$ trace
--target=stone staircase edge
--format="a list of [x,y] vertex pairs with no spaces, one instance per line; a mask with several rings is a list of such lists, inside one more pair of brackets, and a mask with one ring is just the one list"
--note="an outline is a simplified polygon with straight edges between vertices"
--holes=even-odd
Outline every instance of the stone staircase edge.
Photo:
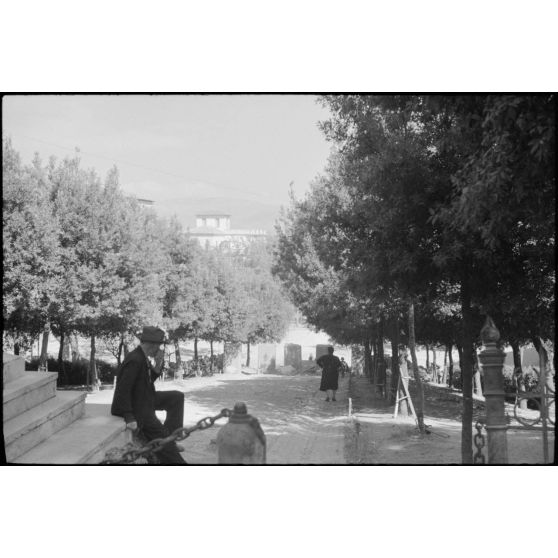
[[[122,419],[101,412],[93,414],[87,407],[84,415],[29,450],[14,460],[13,464],[94,464],[93,460],[101,461],[105,451],[117,440],[123,436],[122,445],[130,441]],[[79,437],[84,437],[84,444],[76,443]],[[93,428],[93,435],[87,438],[87,431]],[[55,458],[48,460],[48,455],[55,453]],[[87,444],[88,439],[93,445]]]
[[[5,383],[3,390],[3,404],[9,403],[14,399],[54,381],[55,382],[58,376],[56,372],[28,372],[26,371],[24,376],[22,376],[16,380]],[[41,374],[41,376],[37,376],[35,382],[21,382],[21,385],[17,386],[11,384],[18,384],[20,379],[24,378],[29,380],[34,379],[30,376],[35,374]]]
[[[6,447],[15,440],[24,435],[28,432],[37,428],[42,424],[56,417],[72,407],[81,403],[85,404],[86,393],[82,392],[63,392],[57,391],[55,397],[51,398],[40,404],[9,420],[4,423],[4,434]],[[14,421],[22,421],[25,415],[31,416],[33,411],[37,411],[39,408],[56,401],[60,404],[50,409],[47,408],[46,414],[41,415],[11,432],[7,431]],[[66,394],[61,397],[61,393]]]

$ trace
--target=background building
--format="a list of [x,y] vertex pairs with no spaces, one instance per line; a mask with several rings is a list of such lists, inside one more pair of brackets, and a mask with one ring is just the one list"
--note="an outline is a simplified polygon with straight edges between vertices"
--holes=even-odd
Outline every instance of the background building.
[[231,229],[231,215],[223,213],[204,213],[196,215],[196,227],[188,229],[188,234],[193,238],[197,239],[200,244],[206,248],[221,248],[232,249],[239,248],[252,241],[265,238],[267,235],[267,231],[260,229]]

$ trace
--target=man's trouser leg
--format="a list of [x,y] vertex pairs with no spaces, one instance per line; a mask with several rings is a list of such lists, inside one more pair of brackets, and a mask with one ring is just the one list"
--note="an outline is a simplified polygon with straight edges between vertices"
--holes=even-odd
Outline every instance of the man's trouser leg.
[[179,391],[173,390],[175,391],[159,391],[155,393],[155,410],[166,410],[166,417],[164,425],[170,433],[174,432],[177,429],[183,427],[184,408],[184,393]]
[[[170,434],[169,430],[159,421],[155,414],[151,416],[143,417],[138,421],[140,426],[141,431],[145,438],[149,441],[159,438],[165,438]],[[182,457],[176,446],[176,443],[172,442],[172,443],[167,444],[159,451],[156,454],[161,464],[185,464],[186,462]]]

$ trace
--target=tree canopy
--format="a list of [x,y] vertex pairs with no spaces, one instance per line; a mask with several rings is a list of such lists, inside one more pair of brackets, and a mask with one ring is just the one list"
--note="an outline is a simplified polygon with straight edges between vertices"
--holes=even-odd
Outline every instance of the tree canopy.
[[293,312],[278,282],[271,274],[271,246],[266,243],[249,244],[237,253],[219,250],[204,250],[184,231],[177,219],[161,220],[151,208],[141,207],[135,199],[124,194],[120,188],[118,168],[112,168],[103,181],[93,169],[82,169],[79,153],[59,161],[53,158],[45,165],[36,157],[30,165],[24,165],[8,138],[3,139],[3,256],[4,260],[3,295],[4,341],[25,349],[40,332],[52,330],[61,336],[79,333],[91,338],[91,382],[95,384],[94,347],[96,337],[121,340],[139,332],[146,322],[164,327],[172,340],[197,339],[235,343],[252,343],[278,339],[283,335]]
[[474,352],[484,313],[491,313],[499,322],[504,339],[554,338],[554,313],[555,95],[475,95],[453,96],[413,95],[331,95],[320,100],[332,114],[320,127],[333,146],[329,164],[303,200],[293,199],[278,226],[278,246],[275,269],[296,304],[309,321],[334,337],[350,332],[350,339],[366,338],[384,318],[393,321],[395,348],[399,338],[399,322],[408,309],[415,320],[418,341],[460,346],[464,397],[463,428],[463,461],[472,460],[472,380]]

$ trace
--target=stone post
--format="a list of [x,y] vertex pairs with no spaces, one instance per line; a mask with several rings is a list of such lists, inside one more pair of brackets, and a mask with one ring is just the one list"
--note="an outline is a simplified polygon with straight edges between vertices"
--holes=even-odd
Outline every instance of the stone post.
[[219,464],[266,464],[266,438],[258,420],[254,417],[248,414],[245,403],[240,402],[235,404],[233,412],[229,419],[229,422],[220,429],[217,436],[218,460]]
[[488,453],[488,464],[508,464],[507,440],[507,423],[505,413],[505,397],[503,375],[503,365],[505,358],[505,353],[498,345],[500,338],[500,334],[491,318],[488,315],[486,321],[480,333],[483,345],[483,349],[478,356],[484,374],[486,411],[486,422]]

